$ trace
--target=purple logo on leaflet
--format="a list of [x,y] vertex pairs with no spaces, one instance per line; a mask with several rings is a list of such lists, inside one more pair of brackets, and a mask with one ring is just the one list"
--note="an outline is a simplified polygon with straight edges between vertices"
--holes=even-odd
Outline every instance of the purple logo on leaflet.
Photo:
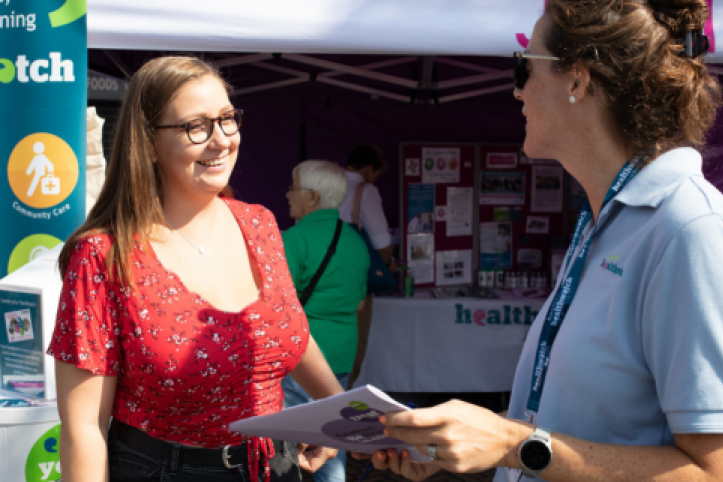
[[402,444],[403,442],[388,437],[383,433],[384,425],[380,423],[378,419],[384,412],[371,408],[363,402],[351,401],[348,407],[343,408],[340,412],[342,419],[335,420],[328,422],[322,426],[321,432],[330,437],[341,441],[365,444],[370,443],[380,443],[382,440],[385,445]]

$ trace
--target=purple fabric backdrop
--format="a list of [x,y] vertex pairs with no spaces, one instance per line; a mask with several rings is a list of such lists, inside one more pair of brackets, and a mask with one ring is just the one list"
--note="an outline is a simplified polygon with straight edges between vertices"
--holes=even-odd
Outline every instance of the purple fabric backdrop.
[[283,230],[291,225],[284,191],[291,183],[291,170],[301,159],[302,125],[306,126],[306,159],[325,159],[345,165],[349,153],[355,145],[365,142],[377,144],[384,152],[390,169],[377,180],[390,226],[398,226],[399,146],[400,142],[452,142],[521,143],[524,137],[524,122],[521,112],[521,104],[513,99],[511,92],[446,104],[423,106],[416,106],[382,99],[374,101],[367,96],[348,95],[344,92],[332,92],[328,95],[320,95],[312,87],[305,92],[294,95],[283,95],[280,90],[276,95],[257,96],[234,100],[244,111],[243,142],[240,150],[238,166],[232,181],[237,196],[244,201],[263,204],[275,213]]
[[[301,161],[302,125],[306,125],[306,159],[325,159],[345,165],[348,154],[355,145],[365,142],[376,143],[385,153],[390,169],[377,180],[390,226],[398,226],[399,206],[399,143],[404,142],[459,142],[521,144],[524,138],[524,124],[520,104],[509,94],[503,93],[441,105],[416,106],[385,100],[374,100],[360,96],[348,96],[344,91],[321,95],[312,88],[296,95],[265,95],[236,100],[237,105],[244,109],[243,139],[237,168],[232,181],[237,197],[248,202],[264,204],[275,214],[283,230],[292,225],[285,196],[286,189],[291,183],[291,171]],[[704,172],[712,183],[723,191],[723,117],[719,117],[718,123],[709,136],[709,143],[703,150],[705,159]]]

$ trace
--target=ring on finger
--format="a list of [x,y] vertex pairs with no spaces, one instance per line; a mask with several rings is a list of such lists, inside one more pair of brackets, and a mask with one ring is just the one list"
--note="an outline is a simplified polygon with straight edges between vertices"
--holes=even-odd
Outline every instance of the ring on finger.
[[437,449],[437,445],[435,444],[429,444],[427,448],[427,454],[430,461],[433,461],[438,460]]

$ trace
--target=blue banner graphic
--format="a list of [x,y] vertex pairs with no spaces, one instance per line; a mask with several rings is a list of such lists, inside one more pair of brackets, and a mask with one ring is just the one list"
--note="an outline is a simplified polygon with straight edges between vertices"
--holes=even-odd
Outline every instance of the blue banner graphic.
[[85,219],[87,64],[86,0],[0,0],[0,116],[4,130],[0,138],[0,158],[7,168],[0,170],[0,279],[66,239]]

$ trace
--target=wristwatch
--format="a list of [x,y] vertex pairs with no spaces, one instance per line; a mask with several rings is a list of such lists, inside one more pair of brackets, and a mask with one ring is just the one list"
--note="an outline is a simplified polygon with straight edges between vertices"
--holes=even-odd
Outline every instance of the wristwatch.
[[520,447],[518,455],[522,468],[522,473],[526,478],[533,479],[539,476],[540,473],[549,466],[552,461],[553,457],[551,442],[551,432],[544,428],[538,426],[529,437],[524,441]]

